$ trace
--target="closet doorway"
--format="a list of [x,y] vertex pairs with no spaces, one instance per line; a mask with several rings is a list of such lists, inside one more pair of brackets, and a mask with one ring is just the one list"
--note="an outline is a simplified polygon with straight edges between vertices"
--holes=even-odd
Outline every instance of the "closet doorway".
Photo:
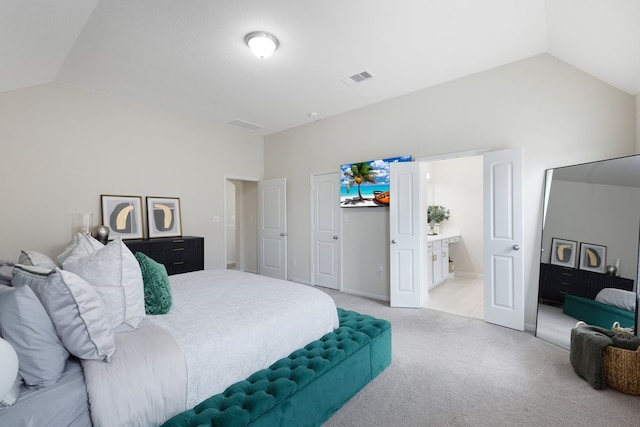
[[258,194],[257,190],[258,180],[254,180],[238,178],[225,178],[225,204],[224,227],[226,268],[258,274],[258,229],[257,225],[258,209]]
[[450,211],[450,218],[441,224],[441,234],[445,235],[449,232],[460,235],[460,241],[448,244],[448,257],[452,262],[453,276],[429,290],[429,295],[423,307],[469,317],[484,319],[484,288],[483,269],[484,255],[483,218],[483,158],[481,154],[471,154],[453,158],[440,159],[418,160],[423,162],[425,171],[425,205],[442,205]]

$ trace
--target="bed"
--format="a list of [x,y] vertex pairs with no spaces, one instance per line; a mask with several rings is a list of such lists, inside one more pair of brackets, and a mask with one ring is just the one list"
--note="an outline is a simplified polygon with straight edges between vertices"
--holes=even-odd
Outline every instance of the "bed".
[[[339,327],[338,312],[332,299],[326,294],[309,286],[231,270],[207,270],[165,277],[170,294],[171,305],[165,314],[150,315],[140,311],[141,296],[147,297],[146,281],[133,293],[126,283],[100,290],[100,281],[131,278],[135,281],[142,275],[139,262],[118,239],[102,248],[81,235],[73,253],[68,247],[63,254],[62,268],[33,264],[14,266],[13,289],[0,292],[0,311],[6,302],[4,296],[26,295],[41,302],[68,354],[59,378],[35,389],[21,385],[20,398],[9,407],[0,409],[0,425],[23,426],[65,425],[74,426],[155,426],[259,371]],[[5,338],[16,334],[7,318],[15,320],[21,314],[0,312],[0,331]],[[89,341],[64,339],[64,334],[85,332]],[[62,303],[57,300],[65,292],[77,297],[75,301]],[[110,256],[95,255],[102,251],[111,252]],[[72,312],[82,319],[69,320]],[[63,289],[54,296],[55,285]],[[139,265],[136,275],[133,260]],[[61,312],[67,317],[60,321]]]
[[563,313],[588,324],[608,329],[612,327],[615,322],[619,323],[620,327],[633,329],[635,326],[635,314],[636,296],[635,292],[612,288],[604,288],[596,295],[595,299],[590,299],[583,297],[572,295],[565,295],[564,300]]

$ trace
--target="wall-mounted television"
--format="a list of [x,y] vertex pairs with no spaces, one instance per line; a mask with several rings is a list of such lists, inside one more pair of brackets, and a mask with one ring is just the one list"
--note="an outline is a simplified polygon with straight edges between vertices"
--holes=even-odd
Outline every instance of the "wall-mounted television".
[[389,181],[389,167],[392,162],[408,162],[412,161],[412,156],[397,157],[344,164],[340,168],[341,175],[340,196],[340,205],[345,208],[362,207],[383,207],[388,206],[391,195]]

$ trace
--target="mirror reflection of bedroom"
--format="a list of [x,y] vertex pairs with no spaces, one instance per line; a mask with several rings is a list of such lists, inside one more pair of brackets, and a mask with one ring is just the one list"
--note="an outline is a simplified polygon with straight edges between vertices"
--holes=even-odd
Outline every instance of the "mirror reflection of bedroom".
[[542,237],[538,314],[536,336],[569,350],[571,329],[580,321],[610,330],[615,322],[632,331],[636,324],[636,285],[637,281],[640,204],[640,155],[552,169],[547,172],[545,184],[545,198]]
[[483,156],[471,156],[444,160],[428,161],[426,168],[427,172],[425,189],[428,206],[443,206],[449,213],[449,218],[440,223],[435,235],[427,225],[427,249],[424,253],[425,261],[431,268],[427,270],[429,295],[423,307],[469,317],[484,319],[483,246],[483,216],[482,212],[483,200]]

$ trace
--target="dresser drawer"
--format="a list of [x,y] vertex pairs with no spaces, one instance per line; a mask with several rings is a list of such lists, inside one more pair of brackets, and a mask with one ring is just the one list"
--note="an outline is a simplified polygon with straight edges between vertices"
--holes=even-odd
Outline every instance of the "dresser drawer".
[[165,265],[168,275],[200,270],[204,270],[204,240],[202,237],[184,236],[186,237],[146,239],[125,242],[132,252],[141,252],[148,256],[157,262]]
[[600,273],[543,263],[540,272],[540,297],[544,302],[561,305],[564,304],[564,295],[573,295],[595,300],[596,295],[604,288],[614,288],[626,290],[633,290],[634,280],[615,276],[610,276]]

